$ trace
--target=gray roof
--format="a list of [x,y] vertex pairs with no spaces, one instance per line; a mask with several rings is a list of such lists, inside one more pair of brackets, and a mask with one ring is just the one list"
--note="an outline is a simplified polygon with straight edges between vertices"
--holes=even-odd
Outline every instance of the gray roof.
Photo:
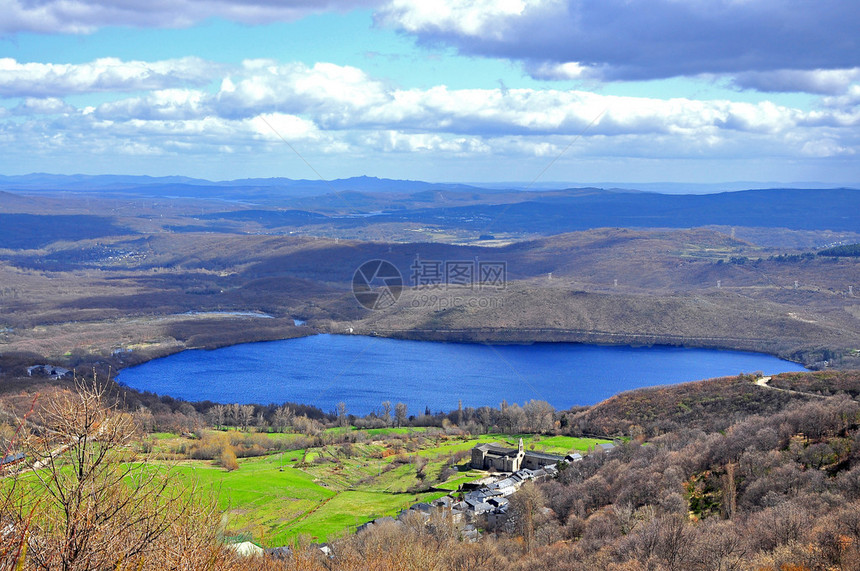
[[276,558],[281,559],[287,559],[291,557],[292,551],[291,547],[287,546],[282,546],[270,548],[265,550],[266,555]]
[[527,451],[525,455],[534,458],[548,460],[552,462],[556,462],[562,459],[562,456],[551,454],[539,452],[531,451]]
[[454,502],[453,498],[449,496],[444,496],[433,501],[434,505],[438,505],[444,507],[450,507]]
[[486,502],[481,502],[474,506],[474,511],[478,514],[489,512],[493,511],[496,507]]
[[516,456],[518,453],[518,449],[504,447],[496,443],[489,443],[474,447],[484,452],[488,455],[495,456]]

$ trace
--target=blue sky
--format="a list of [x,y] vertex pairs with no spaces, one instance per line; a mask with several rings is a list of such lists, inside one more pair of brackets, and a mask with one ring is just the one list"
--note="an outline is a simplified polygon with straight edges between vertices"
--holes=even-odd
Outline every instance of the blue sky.
[[645,182],[812,181],[851,185],[860,181],[860,49],[855,38],[860,9],[853,1],[753,0],[501,0],[491,1],[344,0],[283,2],[185,0],[170,5],[134,0],[115,5],[86,0],[0,1],[0,107],[1,174],[56,173],[183,175],[214,179],[253,177],[338,178],[360,175],[440,181],[522,181],[541,180]]

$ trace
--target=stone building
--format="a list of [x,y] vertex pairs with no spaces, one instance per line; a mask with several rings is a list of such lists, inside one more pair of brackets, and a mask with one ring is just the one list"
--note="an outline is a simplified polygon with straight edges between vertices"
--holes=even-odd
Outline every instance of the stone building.
[[495,443],[484,444],[477,446],[472,449],[472,467],[476,469],[486,470],[493,469],[504,472],[515,472],[519,470],[522,464],[525,454],[523,441],[520,437],[517,450],[503,447]]
[[473,468],[484,470],[494,469],[503,472],[516,472],[523,468],[530,469],[538,469],[545,466],[555,464],[564,458],[555,455],[532,451],[525,451],[522,439],[520,437],[517,449],[506,448],[494,443],[482,444],[473,448],[471,464]]

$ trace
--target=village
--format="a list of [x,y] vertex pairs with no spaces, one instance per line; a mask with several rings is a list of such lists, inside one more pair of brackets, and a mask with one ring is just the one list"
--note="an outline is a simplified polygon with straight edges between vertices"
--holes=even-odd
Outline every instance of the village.
[[[463,484],[454,492],[430,501],[416,503],[401,511],[395,516],[383,516],[364,523],[353,529],[356,534],[364,533],[378,526],[430,526],[443,523],[456,533],[460,541],[475,542],[483,532],[491,532],[504,529],[509,521],[509,498],[527,482],[540,482],[557,477],[566,466],[583,460],[583,454],[574,451],[564,456],[530,450],[526,450],[521,437],[516,448],[508,448],[495,443],[480,444],[472,448],[469,467],[474,470],[486,471],[487,475],[481,479]],[[289,545],[264,549],[249,541],[231,544],[231,548],[243,555],[266,554],[273,557],[288,558],[292,549]],[[330,543],[316,543],[308,547],[319,550],[325,557],[334,557]],[[595,450],[610,454],[616,447],[614,443],[604,442],[595,445]]]
[[[576,452],[563,456],[525,450],[522,438],[520,438],[516,449],[506,448],[494,443],[478,445],[471,450],[471,468],[478,470],[485,470],[493,473],[475,482],[463,484],[456,492],[431,501],[417,503],[400,512],[396,518],[389,516],[375,519],[358,527],[355,533],[360,533],[377,525],[387,522],[403,522],[410,518],[417,518],[428,523],[434,515],[448,518],[459,532],[462,540],[474,541],[478,538],[480,529],[492,530],[500,528],[508,521],[509,497],[528,481],[538,482],[557,477],[560,466],[584,460],[582,454]],[[612,451],[616,446],[611,443],[601,443],[596,446],[606,453]]]

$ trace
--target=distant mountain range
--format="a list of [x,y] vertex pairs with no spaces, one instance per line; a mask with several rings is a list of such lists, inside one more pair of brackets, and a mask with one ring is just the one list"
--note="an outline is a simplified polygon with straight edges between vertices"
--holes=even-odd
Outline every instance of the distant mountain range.
[[670,195],[655,193],[632,193],[601,191],[588,193],[572,191],[567,195],[544,196],[538,192],[533,199],[513,204],[486,204],[448,208],[423,209],[375,217],[375,222],[394,221],[407,221],[448,225],[472,229],[480,233],[505,232],[534,232],[552,234],[603,227],[686,228],[715,225],[778,228],[801,230],[828,230],[860,232],[860,189],[765,189],[702,195]]
[[281,178],[258,178],[216,181],[178,176],[159,177],[115,175],[61,175],[34,173],[26,175],[6,176],[0,175],[0,190],[57,191],[63,190],[84,191],[138,191],[135,193],[163,196],[170,192],[175,196],[205,198],[208,194],[218,198],[225,194],[232,195],[240,191],[257,191],[263,194],[271,194],[278,190],[289,196],[301,196],[316,195],[343,191],[408,193],[434,190],[457,191],[479,190],[493,193],[496,189],[487,189],[456,183],[431,183],[419,181],[385,179],[363,176],[328,181]]
[[[779,188],[696,194],[670,194],[638,189],[588,187],[547,190],[488,189],[475,186],[359,177],[329,181],[294,180],[285,178],[251,179],[218,182],[182,177],[34,174],[19,176],[0,176],[0,190],[19,194],[0,196],[0,203],[27,200],[26,195],[59,195],[66,191],[121,199],[134,198],[217,200],[232,203],[220,212],[209,212],[195,218],[206,225],[173,226],[188,231],[221,231],[226,223],[252,222],[267,228],[329,226],[348,229],[375,223],[409,223],[474,232],[479,235],[498,233],[534,233],[547,235],[603,227],[660,228],[686,228],[713,225],[860,232],[860,190],[845,188]],[[23,208],[6,211],[42,213]]]
[[[351,192],[331,194],[285,203],[286,208],[236,208],[194,217],[218,226],[220,222],[254,221],[269,229],[297,226],[309,227],[324,225],[343,229],[367,227],[372,224],[409,224],[465,231],[479,235],[502,233],[549,235],[605,227],[650,228],[688,228],[714,225],[802,230],[825,230],[860,233],[860,189],[778,189],[752,190],[700,195],[680,195],[595,189],[569,189],[564,191],[538,192],[509,192],[492,195],[481,193],[413,193],[404,197],[386,198],[378,194]],[[344,207],[338,213],[331,209],[336,203]]]
[[[217,181],[181,176],[158,177],[127,175],[62,175],[42,173],[32,173],[26,175],[0,176],[0,190],[39,190],[54,191],[61,190],[92,191],[148,189],[156,194],[165,189],[182,190],[187,196],[202,197],[206,189],[260,189],[281,189],[295,195],[313,195],[344,191],[410,193],[424,191],[476,191],[487,192],[510,191],[540,191],[587,187],[614,190],[654,192],[664,194],[709,194],[754,189],[782,188],[815,189],[833,188],[840,185],[817,182],[799,182],[793,183],[742,181],[719,183],[623,183],[615,182],[585,183],[563,182],[538,182],[528,183],[521,181],[486,183],[433,183],[410,180],[400,180],[363,176],[330,180],[289,179],[284,177],[239,179],[224,181]],[[860,189],[860,183],[845,186]]]

